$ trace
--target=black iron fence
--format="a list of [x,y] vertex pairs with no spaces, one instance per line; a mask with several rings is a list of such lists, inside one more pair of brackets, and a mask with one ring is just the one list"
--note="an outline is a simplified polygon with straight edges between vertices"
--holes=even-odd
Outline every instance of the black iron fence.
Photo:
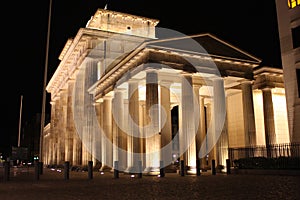
[[241,147],[243,148],[229,148],[229,151],[228,151],[232,166],[243,168],[300,168],[300,143],[290,143],[286,144],[277,144],[265,146]]

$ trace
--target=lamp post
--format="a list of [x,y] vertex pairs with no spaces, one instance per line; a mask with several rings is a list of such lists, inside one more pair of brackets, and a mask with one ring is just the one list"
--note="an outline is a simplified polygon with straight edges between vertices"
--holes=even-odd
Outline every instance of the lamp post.
[[20,105],[19,120],[18,135],[18,149],[20,146],[21,132],[21,126],[22,112],[22,107],[23,95],[21,95]]
[[46,51],[45,59],[44,74],[43,90],[42,103],[42,110],[41,115],[40,130],[40,134],[39,153],[39,158],[41,161],[42,163],[43,159],[43,134],[45,119],[46,98],[46,89],[48,70],[48,58],[49,50],[50,32],[52,7],[52,0],[49,0],[49,4],[48,23],[47,32]]

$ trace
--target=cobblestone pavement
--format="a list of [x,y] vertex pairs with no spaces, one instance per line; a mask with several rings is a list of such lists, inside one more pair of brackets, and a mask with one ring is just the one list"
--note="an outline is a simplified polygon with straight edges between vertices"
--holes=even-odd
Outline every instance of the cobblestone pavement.
[[300,176],[280,175],[251,175],[247,174],[243,175],[232,175],[218,174],[213,176],[209,172],[203,173],[199,176],[181,176],[175,173],[167,173],[165,177],[161,178],[154,176],[142,176],[142,178],[130,177],[130,175],[120,174],[119,178],[113,178],[113,173],[100,174],[99,172],[93,172],[93,179],[88,179],[88,172],[70,172],[69,180],[64,180],[64,173],[45,168],[37,181],[31,169],[12,169],[9,181],[4,181],[3,173],[0,169],[0,200],[15,200],[40,199],[70,200],[119,199],[179,199],[209,199],[207,200],[216,199],[220,200],[227,199],[233,200],[236,199],[254,199],[258,200],[265,199],[275,199],[282,200],[286,199],[295,200],[300,200]]

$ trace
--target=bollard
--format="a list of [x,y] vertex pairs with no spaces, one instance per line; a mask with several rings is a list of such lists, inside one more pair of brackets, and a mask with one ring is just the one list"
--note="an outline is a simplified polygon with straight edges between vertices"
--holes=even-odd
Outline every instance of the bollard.
[[39,162],[39,174],[42,175],[43,173],[43,162]]
[[199,159],[197,159],[196,162],[196,175],[199,176],[201,175],[200,166],[201,163]]
[[216,170],[215,161],[214,158],[211,162],[212,167],[211,165],[211,167],[212,175],[216,175]]
[[160,161],[160,177],[165,177],[165,170],[164,165],[164,161]]
[[71,162],[67,161],[64,163],[64,180],[68,180],[69,179],[69,175],[70,163]]
[[4,163],[4,179],[5,183],[7,181],[9,181],[10,175],[10,162],[6,161]]
[[119,169],[118,162],[119,161],[114,161],[114,178],[119,178],[119,172],[118,167]]
[[88,179],[93,179],[93,161],[88,161]]
[[40,176],[39,178],[40,173],[39,170],[40,172],[39,167],[39,163],[40,162],[36,161],[34,163],[34,173],[35,171],[34,176],[35,180],[39,180]]
[[231,174],[231,168],[230,159],[226,159],[226,168],[227,174]]
[[142,178],[142,161],[138,161],[138,178]]
[[180,175],[183,176],[185,175],[185,169],[184,160],[180,160]]

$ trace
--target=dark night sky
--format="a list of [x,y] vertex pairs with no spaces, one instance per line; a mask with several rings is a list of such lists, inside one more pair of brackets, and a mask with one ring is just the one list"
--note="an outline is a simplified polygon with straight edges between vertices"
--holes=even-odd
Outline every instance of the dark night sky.
[[[89,19],[96,12],[97,8],[103,8],[108,2],[108,9],[151,18],[160,19],[159,27],[171,29],[187,35],[209,32],[239,48],[261,59],[266,66],[281,67],[280,50],[278,36],[275,0],[261,0],[241,1],[233,0],[200,1],[188,0],[184,1],[126,0],[53,0],[51,24],[48,70],[48,79],[49,81],[59,63],[58,57],[68,38],[75,36],[79,28],[84,27]],[[1,94],[2,116],[0,128],[0,153],[4,149],[17,144],[21,95],[23,95],[22,110],[22,125],[36,114],[41,112],[42,104],[42,91],[45,61],[49,0],[41,1],[8,1],[2,8],[7,14],[1,14],[2,24],[1,30],[2,38],[2,63]],[[47,114],[50,110],[49,97],[47,94]],[[194,23],[191,27],[190,23]]]

